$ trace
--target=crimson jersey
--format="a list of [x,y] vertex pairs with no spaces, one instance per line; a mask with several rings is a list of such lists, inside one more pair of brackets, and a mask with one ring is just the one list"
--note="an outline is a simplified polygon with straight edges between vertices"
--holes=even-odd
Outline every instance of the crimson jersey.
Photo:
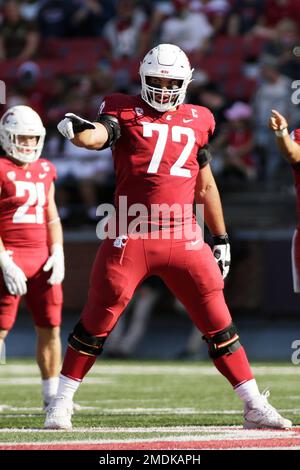
[[207,108],[188,104],[182,104],[173,112],[168,111],[163,113],[157,111],[142,100],[141,96],[131,96],[120,94],[115,94],[106,97],[102,102],[99,113],[112,115],[118,118],[122,136],[117,140],[113,150],[113,154],[116,177],[116,185],[115,202],[118,207],[119,196],[127,196],[128,206],[138,203],[145,205],[150,212],[152,204],[160,205],[165,204],[171,206],[176,203],[183,209],[186,204],[192,209],[196,180],[199,169],[199,165],[197,161],[197,151],[208,142],[209,136],[214,132],[215,122],[212,114]]
[[6,157],[0,157],[0,235],[6,248],[23,247],[39,248],[44,247],[47,243],[47,230],[46,211],[48,204],[48,195],[51,183],[56,179],[56,170],[52,163],[44,159],[40,159],[35,162],[31,163],[25,169]]
[[[295,185],[296,190],[296,194],[298,222],[298,226],[299,228],[300,220],[300,164],[297,164],[292,166]],[[291,134],[291,138],[299,145],[300,145],[300,129],[295,129]]]

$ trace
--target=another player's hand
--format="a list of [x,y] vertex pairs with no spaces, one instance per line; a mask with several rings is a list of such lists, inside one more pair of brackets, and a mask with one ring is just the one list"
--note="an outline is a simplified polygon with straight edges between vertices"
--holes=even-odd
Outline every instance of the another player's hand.
[[50,277],[47,282],[52,285],[57,284],[61,284],[64,278],[65,272],[64,259],[63,246],[57,243],[52,246],[51,249],[52,254],[48,259],[43,268],[43,271],[47,272],[52,269],[52,273]]
[[0,254],[0,266],[2,270],[3,274],[4,281],[9,293],[12,295],[21,296],[26,294],[27,290],[27,285],[26,283],[27,279],[24,273],[20,267],[16,265],[12,258],[13,251],[2,251]]
[[227,234],[219,236],[213,236],[213,240],[214,244],[213,249],[213,254],[220,269],[220,270],[224,280],[228,274],[230,267],[231,258],[230,249],[229,239]]
[[279,112],[274,109],[273,108],[269,121],[269,125],[270,129],[274,131],[278,131],[284,129],[288,127],[288,123],[284,116],[282,116]]
[[93,123],[78,116],[72,113],[66,113],[65,118],[58,123],[57,127],[60,133],[66,138],[70,140],[74,138],[75,134],[83,131],[87,129],[96,129],[96,127]]

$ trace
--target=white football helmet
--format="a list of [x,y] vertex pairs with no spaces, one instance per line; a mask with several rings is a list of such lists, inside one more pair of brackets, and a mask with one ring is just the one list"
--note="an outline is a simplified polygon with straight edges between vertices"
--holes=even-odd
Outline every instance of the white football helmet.
[[[187,87],[192,78],[192,71],[189,60],[185,53],[177,46],[171,44],[160,44],[149,51],[141,62],[139,71],[141,78],[142,87],[141,94],[142,99],[155,109],[161,112],[165,112],[172,108],[181,104],[185,98]],[[155,77],[171,79],[175,79],[181,81],[181,86],[175,89],[163,89],[152,86],[148,83],[148,77]]]
[[[30,163],[35,161],[40,157],[44,142],[46,131],[38,114],[30,107],[22,105],[18,105],[10,108],[5,112],[0,121],[0,143],[7,155],[23,163]],[[19,136],[37,136],[37,141],[35,145],[29,147],[19,142]]]

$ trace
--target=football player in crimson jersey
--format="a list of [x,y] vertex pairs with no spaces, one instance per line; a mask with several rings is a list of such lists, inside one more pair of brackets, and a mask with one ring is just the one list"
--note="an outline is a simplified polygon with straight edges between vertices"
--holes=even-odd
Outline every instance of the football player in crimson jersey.
[[[278,147],[284,157],[291,165],[296,191],[297,209],[298,221],[300,221],[300,129],[296,129],[289,134],[288,129],[288,124],[287,119],[275,110],[272,111],[269,121],[269,127],[275,132]],[[293,286],[295,293],[300,293],[300,228],[299,223],[293,235],[291,255],[292,255],[292,264]]]
[[[206,147],[210,136],[214,131],[214,118],[207,108],[183,103],[192,72],[187,56],[178,46],[162,43],[147,53],[140,66],[142,87],[140,96],[130,96],[119,94],[108,96],[102,101],[97,122],[90,122],[69,112],[58,125],[59,131],[76,145],[92,149],[101,149],[112,145],[116,177],[116,207],[119,212],[117,217],[123,218],[120,196],[127,197],[128,208],[138,203],[149,211],[156,205],[188,207],[183,221],[180,210],[167,220],[162,213],[162,220],[142,217],[140,237],[136,237],[133,228],[117,234],[116,239],[106,238],[100,246],[92,271],[87,302],[78,323],[69,337],[69,345],[64,359],[57,396],[48,409],[45,425],[47,429],[71,429],[72,397],[102,349],[104,342],[142,280],[153,274],[161,278],[185,307],[195,324],[204,335],[211,356],[217,369],[226,377],[245,404],[245,427],[287,428],[292,424],[268,404],[266,395],[260,394],[223,296],[223,279],[229,270],[230,252],[219,194],[209,165],[210,155]],[[213,253],[198,233],[193,239],[184,234],[181,238],[177,238],[178,228],[183,225],[198,227],[192,212],[193,200],[204,205],[205,220],[214,238]],[[152,224],[161,237],[152,237]],[[167,225],[169,237],[163,237]]]
[[64,277],[64,262],[62,229],[54,198],[54,182],[56,178],[56,168],[47,160],[40,158],[45,136],[45,129],[39,116],[34,110],[27,106],[20,105],[9,108],[0,120],[0,143],[7,155],[0,158],[0,331],[0,344],[14,325],[21,296],[23,296],[32,315],[37,335],[37,352],[36,356],[42,379],[44,406],[48,405],[57,390],[61,354],[60,331],[62,300],[62,289],[61,284]]

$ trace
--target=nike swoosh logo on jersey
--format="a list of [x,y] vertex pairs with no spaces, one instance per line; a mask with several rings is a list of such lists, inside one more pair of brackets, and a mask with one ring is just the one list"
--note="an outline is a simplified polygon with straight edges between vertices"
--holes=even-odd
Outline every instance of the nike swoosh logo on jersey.
[[195,245],[199,243],[201,241],[199,240],[194,240],[196,241],[191,241],[191,245]]
[[47,173],[42,173],[44,174],[39,174],[39,178],[42,179],[44,179],[47,175]]
[[184,124],[185,123],[188,123],[193,121],[193,119],[183,119]]

